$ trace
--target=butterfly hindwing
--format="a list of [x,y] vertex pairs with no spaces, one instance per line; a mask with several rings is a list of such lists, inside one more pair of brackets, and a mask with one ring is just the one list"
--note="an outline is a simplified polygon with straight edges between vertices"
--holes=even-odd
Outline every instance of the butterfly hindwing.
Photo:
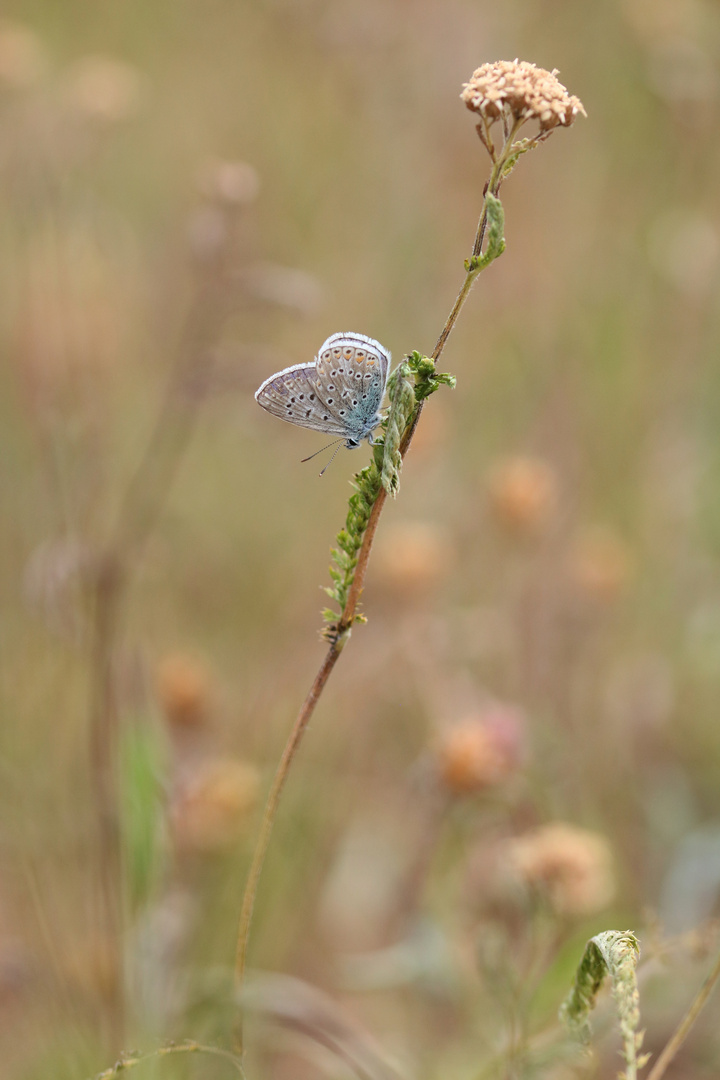
[[391,355],[374,339],[355,333],[336,333],[326,340],[313,363],[286,368],[267,379],[257,391],[255,397],[259,404],[273,414],[291,423],[345,438],[347,446],[356,446],[363,438],[369,438],[382,419],[379,412],[385,390]]

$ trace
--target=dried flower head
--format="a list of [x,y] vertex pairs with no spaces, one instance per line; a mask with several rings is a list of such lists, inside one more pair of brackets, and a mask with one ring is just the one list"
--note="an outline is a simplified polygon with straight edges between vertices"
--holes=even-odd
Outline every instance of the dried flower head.
[[210,853],[222,850],[235,841],[248,823],[259,797],[260,779],[258,770],[251,764],[241,761],[223,758],[204,762],[194,774],[182,784],[173,801],[170,814],[173,835],[179,851]]
[[571,555],[570,569],[572,578],[579,592],[588,598],[603,603],[611,603],[621,594],[631,575],[631,559],[627,547],[615,533],[605,528],[597,528],[588,531],[579,538]]
[[69,74],[69,98],[72,105],[88,119],[109,124],[120,122],[134,115],[141,102],[143,81],[138,71],[125,63],[102,55],[91,55],[80,59]]
[[583,105],[577,97],[569,94],[565,86],[558,81],[556,71],[550,72],[531,63],[517,60],[501,61],[486,64],[477,69],[464,87],[461,97],[469,109],[479,114],[485,122],[491,124],[502,117],[511,127],[513,121],[521,123],[530,120],[537,120],[541,133],[550,131],[558,125],[570,126],[578,114],[586,115]]
[[385,585],[396,593],[410,594],[418,590],[425,593],[437,585],[445,578],[453,557],[453,547],[451,539],[444,529],[429,522],[399,522],[388,530],[383,540],[378,546],[378,573]]
[[1,20],[0,25],[0,87],[5,86],[9,88],[20,89],[28,88],[38,82],[46,68],[46,57],[42,44],[33,31],[23,25]]
[[211,200],[233,205],[243,205],[251,203],[257,198],[260,188],[260,178],[256,169],[248,163],[241,161],[217,160],[208,160],[201,168],[198,180],[200,191]]
[[205,665],[195,657],[177,652],[166,657],[160,664],[157,675],[158,698],[163,712],[169,724],[180,729],[202,727],[206,722],[211,709],[212,681],[210,673]]
[[557,506],[558,495],[556,474],[548,463],[538,458],[517,456],[500,461],[491,469],[488,479],[488,491],[492,510],[502,526],[515,534],[538,533],[548,522]]
[[611,851],[607,840],[601,834],[564,823],[553,823],[538,828],[524,836],[513,840],[510,845],[510,858],[514,870],[526,885],[544,896],[559,915],[582,916],[601,910],[612,900],[615,890]]
[[435,753],[440,778],[447,789],[454,794],[461,795],[478,792],[502,783],[516,770],[521,760],[523,748],[523,718],[517,709],[499,704],[488,708],[477,715],[450,726],[442,733],[436,744]]

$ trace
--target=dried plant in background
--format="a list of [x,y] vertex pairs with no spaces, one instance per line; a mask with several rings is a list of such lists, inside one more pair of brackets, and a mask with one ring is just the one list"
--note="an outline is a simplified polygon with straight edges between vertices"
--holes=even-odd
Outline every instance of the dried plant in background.
[[157,520],[193,432],[203,394],[209,380],[218,344],[227,318],[236,303],[241,217],[257,193],[257,179],[249,166],[235,166],[236,183],[230,186],[222,171],[208,197],[205,220],[209,227],[194,238],[197,270],[194,298],[190,304],[161,406],[144,453],[120,503],[114,526],[102,552],[97,553],[88,576],[92,625],[91,650],[90,737],[98,819],[98,851],[103,918],[100,934],[112,947],[112,986],[110,1016],[116,1043],[124,1028],[123,911],[122,861],[118,782],[119,729],[113,667],[124,601],[147,540]]

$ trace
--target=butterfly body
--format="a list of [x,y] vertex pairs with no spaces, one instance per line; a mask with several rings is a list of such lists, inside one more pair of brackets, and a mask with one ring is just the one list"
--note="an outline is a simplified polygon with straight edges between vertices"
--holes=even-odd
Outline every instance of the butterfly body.
[[381,423],[380,409],[385,391],[391,357],[389,352],[375,340],[358,333],[335,333],[326,340],[312,363],[294,365],[274,374],[264,381],[255,393],[255,398],[264,409],[285,421],[344,439],[347,448],[358,447],[366,437],[372,446],[374,429]]

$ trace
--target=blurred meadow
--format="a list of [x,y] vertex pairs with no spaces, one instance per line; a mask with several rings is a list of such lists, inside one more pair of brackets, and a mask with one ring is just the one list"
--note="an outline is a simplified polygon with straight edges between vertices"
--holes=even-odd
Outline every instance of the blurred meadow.
[[[5,0],[0,21],[0,485],[2,501],[0,652],[0,1040],[1,1080],[89,1080],[128,1051],[186,1038],[231,1046],[231,988],[239,904],[265,795],[287,734],[326,648],[318,637],[330,546],[345,518],[350,476],[367,462],[369,448],[341,452],[321,480],[311,455],[324,437],[280,422],[257,407],[252,392],[272,371],[312,358],[328,334],[348,329],[376,337],[395,354],[431,351],[463,278],[490,164],[459,91],[480,63],[517,57],[554,69],[589,114],[523,158],[503,189],[507,251],[478,281],[441,361],[458,379],[428,402],[403,473],[400,497],[384,509],[362,599],[369,624],[357,628],[317,709],[286,788],[258,896],[250,946],[246,1070],[252,1080],[615,1077],[621,1066],[610,995],[601,996],[590,1058],[557,1043],[556,1017],[588,938],[602,930],[633,928],[642,942],[638,977],[645,1048],[657,1056],[713,963],[720,901],[720,8],[710,0],[546,0],[362,0],[154,0]],[[665,1076],[701,1080],[720,1073],[717,997]],[[220,1078],[233,1074],[223,1058],[178,1056],[137,1065],[137,1077]]]

